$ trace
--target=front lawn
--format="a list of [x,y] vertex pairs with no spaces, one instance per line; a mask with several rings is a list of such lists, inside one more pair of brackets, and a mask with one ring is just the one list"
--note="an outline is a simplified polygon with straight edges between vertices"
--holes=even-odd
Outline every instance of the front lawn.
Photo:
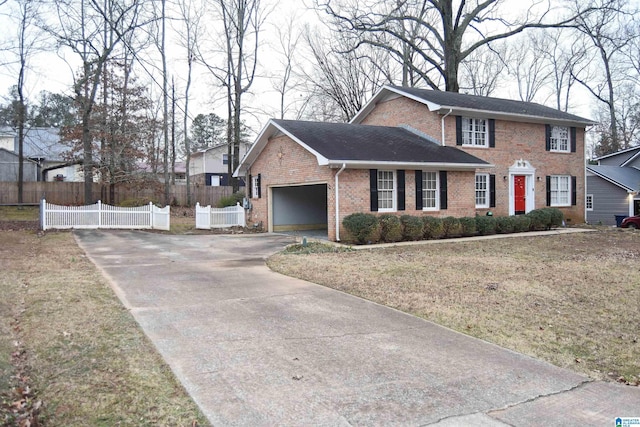
[[593,232],[531,237],[522,237],[466,242],[456,241],[401,247],[367,249],[349,252],[297,253],[290,251],[272,256],[267,263],[273,270],[359,296],[424,318],[456,330],[588,375],[594,378],[637,384],[640,379],[640,232],[607,228]]

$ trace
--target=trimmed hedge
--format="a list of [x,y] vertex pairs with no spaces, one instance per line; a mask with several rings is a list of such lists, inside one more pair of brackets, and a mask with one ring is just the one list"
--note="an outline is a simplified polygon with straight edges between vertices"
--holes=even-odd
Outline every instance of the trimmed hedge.
[[382,241],[391,243],[394,242],[401,241],[403,237],[402,224],[400,220],[396,215],[390,214],[384,214],[379,216],[380,230],[380,236]]
[[476,229],[476,221],[475,217],[463,217],[459,219],[461,230],[462,236],[467,237],[476,235],[477,230]]
[[431,239],[438,239],[444,237],[445,233],[443,222],[441,218],[429,216],[425,216],[422,218],[423,226],[423,237],[428,240]]
[[404,215],[400,217],[403,228],[403,239],[411,241],[421,240],[423,236],[423,220],[419,217],[408,215]]
[[360,244],[375,242],[379,233],[379,222],[377,216],[372,214],[360,213],[356,213],[347,216],[343,219],[342,223],[352,240]]
[[462,227],[459,219],[455,217],[450,216],[443,218],[442,223],[443,221],[444,235],[447,237],[458,237],[462,235]]
[[476,225],[476,229],[479,235],[489,235],[496,234],[497,226],[497,220],[492,216],[477,216],[475,219]]
[[539,230],[546,230],[559,227],[564,224],[563,212],[556,208],[540,208],[523,215],[502,217],[482,216],[457,218],[452,216],[442,218],[425,215],[421,216],[385,214],[379,215],[364,213],[351,214],[344,218],[342,223],[351,241],[358,244],[375,243],[379,241],[389,242],[425,240],[465,236],[501,234]]

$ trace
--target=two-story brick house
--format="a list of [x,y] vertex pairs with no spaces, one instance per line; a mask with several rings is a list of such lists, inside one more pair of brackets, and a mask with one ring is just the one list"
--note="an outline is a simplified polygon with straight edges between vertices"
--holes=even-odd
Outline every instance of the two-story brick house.
[[363,108],[349,124],[272,120],[267,124],[235,173],[248,179],[250,200],[249,223],[260,224],[270,231],[327,227],[330,240],[340,240],[342,218],[356,212],[391,212],[399,215],[472,216],[492,211],[497,215],[518,215],[546,206],[559,207],[571,223],[584,223],[584,129],[593,122],[577,116],[532,103],[412,88],[385,86]]

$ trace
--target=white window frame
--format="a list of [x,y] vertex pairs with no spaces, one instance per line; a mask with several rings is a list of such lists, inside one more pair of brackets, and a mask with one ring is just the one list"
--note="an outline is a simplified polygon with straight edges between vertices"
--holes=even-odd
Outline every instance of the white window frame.
[[585,207],[587,211],[593,211],[593,194],[586,194],[585,201]]
[[569,153],[571,148],[570,143],[570,128],[566,126],[551,126],[550,145],[550,151],[554,152]]
[[252,191],[251,193],[252,199],[257,199],[259,198],[258,189],[258,185],[259,175],[256,175],[251,177],[251,186]]
[[[571,183],[571,175],[552,175],[550,178],[550,191],[551,195],[550,200],[550,206],[555,207],[562,207],[571,206],[571,196],[572,192]],[[566,197],[566,201],[562,199]]]
[[229,163],[229,157],[228,153],[223,153],[222,156],[222,161],[223,165],[228,165]]
[[[490,208],[490,178],[489,174],[485,173],[477,173],[475,176],[475,207],[479,209]],[[484,203],[478,203],[480,193],[483,193],[481,197],[484,197]],[[479,178],[483,178],[484,183],[479,183]],[[485,188],[479,188],[479,184],[483,184]]]
[[[397,209],[397,184],[396,171],[390,170],[377,170],[377,186],[378,208],[378,212],[395,212]],[[391,207],[383,207],[383,201],[389,201],[389,198],[382,199],[383,194],[386,195],[390,194]],[[391,178],[391,189],[387,188],[382,188],[384,182],[389,182],[389,178]]]
[[[438,211],[440,208],[439,204],[440,200],[439,193],[440,193],[439,172],[435,171],[422,171],[422,201],[423,211]],[[427,180],[427,174],[433,174],[435,183],[435,189],[427,188],[426,184]],[[434,206],[428,206],[428,200],[427,195],[432,192],[433,196]]]
[[489,127],[487,119],[472,118],[468,117],[462,117],[462,145],[469,147],[482,147],[486,148],[489,147]]

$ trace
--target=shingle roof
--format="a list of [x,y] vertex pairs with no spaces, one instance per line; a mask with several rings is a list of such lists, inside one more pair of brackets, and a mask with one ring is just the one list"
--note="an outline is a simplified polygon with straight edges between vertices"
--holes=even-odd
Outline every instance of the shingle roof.
[[387,85],[382,88],[358,113],[351,122],[355,123],[360,122],[374,108],[375,104],[394,94],[404,96],[425,104],[430,104],[431,111],[440,111],[441,114],[445,114],[451,109],[458,114],[465,111],[478,113],[488,117],[495,116],[501,116],[511,120],[541,122],[549,121],[556,122],[564,122],[584,126],[595,124],[591,120],[536,103],[489,97],[409,87]]
[[[23,149],[24,156],[30,158],[43,158],[49,161],[59,161],[63,160],[65,152],[69,150],[69,147],[64,145],[60,142],[59,129],[53,128],[34,127],[25,129],[25,137]],[[9,127],[1,127],[0,132],[6,135],[16,135],[15,131]],[[17,153],[17,145],[14,149]],[[17,139],[15,143],[17,144]]]
[[453,107],[500,112],[506,113],[576,121],[586,121],[584,118],[555,109],[531,102],[526,102],[507,99],[480,96],[450,92],[413,88],[392,86],[392,87],[428,101],[436,103],[443,107]]
[[297,139],[327,159],[337,161],[363,161],[380,162],[423,163],[490,164],[455,147],[444,147],[429,141],[420,135],[404,128],[338,123],[315,122],[288,120],[273,120],[273,122],[285,130]]
[[640,170],[632,167],[607,166],[599,165],[588,165],[587,170],[608,180],[629,191],[636,191],[640,190]]

